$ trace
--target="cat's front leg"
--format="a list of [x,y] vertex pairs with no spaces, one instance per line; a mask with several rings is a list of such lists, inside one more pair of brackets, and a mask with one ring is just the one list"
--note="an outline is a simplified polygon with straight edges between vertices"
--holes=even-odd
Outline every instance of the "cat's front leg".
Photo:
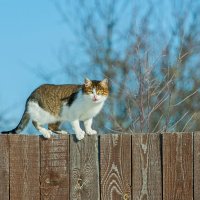
[[80,127],[79,121],[77,120],[71,122],[72,126],[73,129],[76,135],[76,138],[79,140],[83,139],[85,134],[85,133]]
[[97,134],[97,131],[92,129],[91,126],[92,128],[92,118],[89,119],[85,121],[84,122],[85,130],[87,134],[92,135]]

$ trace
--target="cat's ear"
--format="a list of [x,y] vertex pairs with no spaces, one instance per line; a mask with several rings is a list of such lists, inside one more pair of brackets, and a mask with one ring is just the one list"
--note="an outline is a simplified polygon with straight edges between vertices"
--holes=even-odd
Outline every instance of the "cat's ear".
[[100,82],[100,85],[104,87],[108,87],[108,79],[106,78]]
[[85,82],[84,83],[86,87],[88,87],[92,85],[92,81],[87,78],[85,78]]

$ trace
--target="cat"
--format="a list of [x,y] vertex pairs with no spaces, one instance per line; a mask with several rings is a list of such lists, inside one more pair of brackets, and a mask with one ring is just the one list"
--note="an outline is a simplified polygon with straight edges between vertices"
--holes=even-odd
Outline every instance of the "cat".
[[[1,133],[6,134],[13,134],[20,133],[27,125],[31,119],[35,128],[46,138],[50,138],[53,132],[59,134],[66,134],[67,132],[63,130],[59,129],[61,123],[67,121],[71,122],[72,127],[75,133],[77,140],[80,140],[84,138],[85,132],[90,135],[97,134],[97,131],[92,129],[92,124],[93,118],[99,113],[103,106],[105,101],[109,94],[108,80],[106,79],[101,81],[93,80],[92,81],[86,78],[83,85],[72,85],[74,84],[58,85],[46,84],[42,85],[32,92],[26,102],[25,110],[21,120],[17,126],[17,127],[10,131],[5,131]],[[85,131],[81,129],[79,122],[83,120]],[[48,124],[48,130],[42,126]]]

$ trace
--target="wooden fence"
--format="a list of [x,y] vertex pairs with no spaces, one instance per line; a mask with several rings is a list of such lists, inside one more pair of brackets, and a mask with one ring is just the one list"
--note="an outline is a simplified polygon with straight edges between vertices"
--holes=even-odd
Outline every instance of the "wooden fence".
[[64,135],[46,140],[37,136],[19,135],[0,135],[0,200],[40,200],[38,199],[47,200],[107,200],[143,200],[147,199],[154,200],[200,200],[200,133],[166,133],[162,134],[108,134],[100,136],[88,136],[79,142],[76,142],[72,136]]

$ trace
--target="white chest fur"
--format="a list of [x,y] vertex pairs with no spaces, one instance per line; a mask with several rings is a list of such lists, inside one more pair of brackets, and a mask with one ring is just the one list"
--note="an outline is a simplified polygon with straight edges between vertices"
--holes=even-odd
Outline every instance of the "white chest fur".
[[73,121],[75,120],[84,121],[88,119],[92,118],[98,114],[102,108],[104,103],[104,101],[97,103],[93,102],[90,98],[85,97],[81,95],[73,102],[74,103],[70,106],[69,106],[66,104],[64,104],[62,108],[61,117],[63,121]]

